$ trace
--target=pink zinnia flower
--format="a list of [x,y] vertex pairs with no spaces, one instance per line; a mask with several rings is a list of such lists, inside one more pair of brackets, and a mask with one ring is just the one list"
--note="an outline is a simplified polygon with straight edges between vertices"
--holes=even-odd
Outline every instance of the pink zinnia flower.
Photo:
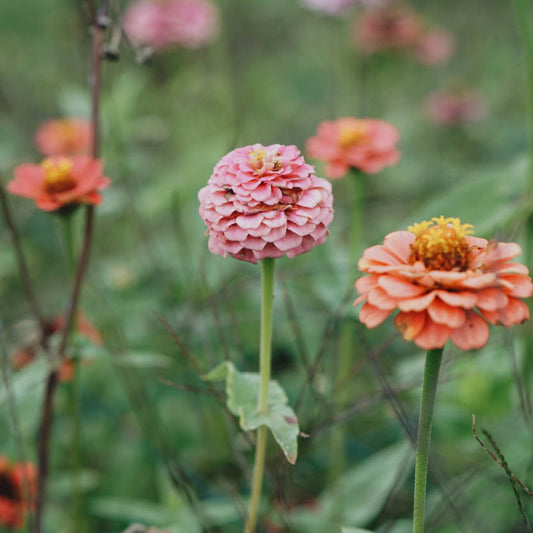
[[51,157],[46,159],[40,164],[24,164],[15,168],[14,172],[15,178],[8,183],[7,190],[13,194],[29,198],[34,200],[38,208],[47,211],[54,211],[68,205],[85,203],[95,205],[99,204],[102,199],[99,192],[109,186],[111,180],[104,176],[101,162],[86,156],[75,156],[73,157]]
[[215,4],[208,0],[140,0],[129,7],[124,16],[124,29],[129,38],[137,45],[148,45],[155,49],[173,46],[182,46],[188,48],[197,48],[210,42],[217,35],[219,24],[219,15]]
[[328,179],[338,179],[344,177],[351,167],[370,174],[378,172],[385,167],[396,164],[400,158],[400,153],[396,147],[399,137],[398,130],[385,121],[374,119],[359,119],[351,117],[346,117],[331,121],[325,121],[319,125],[316,136],[309,138],[306,144],[307,155],[312,158],[326,162],[325,174]]
[[91,126],[90,122],[82,118],[65,118],[67,119],[48,120],[43,122],[38,129],[35,135],[35,143],[38,150],[43,154],[47,156],[63,155],[67,156],[72,155],[85,154],[89,153],[91,140]]
[[484,101],[480,94],[471,90],[459,92],[441,92],[435,93],[429,97],[426,103],[426,108],[427,114],[431,121],[437,124],[448,125],[458,125],[481,120],[486,114],[486,106]]
[[365,301],[358,318],[369,328],[378,327],[393,311],[399,311],[395,319],[396,326],[405,340],[413,340],[423,350],[442,348],[449,338],[460,349],[465,350],[484,347],[489,337],[489,324],[509,326],[522,323],[530,317],[528,307],[521,299],[533,295],[533,288],[527,266],[510,261],[522,252],[517,243],[500,243],[471,236],[473,226],[461,223],[459,219],[441,217],[408,227],[408,231],[394,232],[385,237],[384,244],[367,248],[359,262],[359,269],[369,275],[358,279],[355,285],[361,295],[353,305]]
[[440,65],[447,62],[451,57],[455,49],[455,44],[453,36],[447,31],[440,29],[432,29],[421,36],[415,44],[414,53],[415,57],[423,64],[430,66]]
[[370,54],[385,51],[408,49],[412,47],[418,42],[423,30],[423,24],[418,15],[409,9],[392,6],[368,11],[356,19],[354,39],[359,51]]
[[227,253],[238,259],[255,263],[263,258],[274,258],[286,255],[290,258],[308,251],[324,242],[328,233],[327,228],[333,217],[331,186],[326,180],[316,177],[312,166],[306,164],[297,147],[293,146],[255,144],[236,149],[224,156],[215,167],[206,187],[199,191],[200,207],[199,211],[208,228],[210,251],[225,257]]

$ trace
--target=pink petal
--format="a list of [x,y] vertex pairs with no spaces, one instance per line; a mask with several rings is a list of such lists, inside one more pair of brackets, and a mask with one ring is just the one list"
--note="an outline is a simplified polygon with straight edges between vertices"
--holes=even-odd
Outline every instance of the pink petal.
[[410,247],[415,238],[413,233],[406,231],[400,231],[391,233],[384,238],[384,246],[402,261],[406,262],[411,252]]
[[494,311],[501,308],[505,307],[508,303],[508,299],[504,292],[500,289],[496,288],[490,288],[481,290],[477,294],[477,308],[489,311]]
[[430,303],[432,302],[436,295],[436,291],[432,291],[420,297],[403,300],[398,303],[398,308],[402,311],[408,312],[411,311],[421,311],[427,308]]
[[468,311],[465,323],[460,327],[451,331],[450,338],[457,347],[462,350],[478,349],[483,347],[487,343],[489,336],[489,327],[483,318],[473,311]]
[[400,312],[395,319],[395,324],[398,330],[404,339],[408,341],[412,340],[423,330],[426,320],[426,312]]
[[474,307],[476,303],[477,299],[476,293],[472,292],[450,292],[442,290],[437,290],[436,293],[441,300],[446,303],[452,306],[461,307],[465,309],[470,309]]
[[410,282],[393,276],[384,275],[379,277],[378,282],[381,287],[391,296],[399,298],[411,298],[416,297],[424,293],[426,289]]
[[359,315],[359,320],[369,328],[375,328],[385,320],[389,315],[391,311],[379,309],[366,302],[361,309]]
[[435,323],[428,317],[422,330],[414,339],[414,342],[421,348],[425,350],[429,350],[443,347],[448,339],[450,331],[448,327],[444,325]]
[[428,306],[427,311],[430,317],[434,322],[447,325],[451,328],[458,328],[464,324],[466,317],[466,313],[462,308],[450,306],[442,301],[438,298],[435,298],[432,303]]
[[374,306],[380,309],[387,310],[394,310],[397,306],[397,300],[390,297],[388,293],[379,287],[370,291],[368,295],[368,302]]

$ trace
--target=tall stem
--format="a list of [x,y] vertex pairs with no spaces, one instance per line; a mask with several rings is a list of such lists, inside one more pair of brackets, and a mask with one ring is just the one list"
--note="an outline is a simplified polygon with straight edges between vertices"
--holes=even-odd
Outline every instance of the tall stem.
[[352,169],[351,174],[353,190],[352,200],[350,205],[351,209],[350,241],[350,262],[355,263],[360,256],[362,251],[363,240],[363,235],[365,195],[365,176],[362,172]]
[[415,472],[413,529],[413,533],[423,533],[424,527],[425,504],[429,454],[431,435],[433,414],[439,373],[442,357],[443,349],[428,350],[426,357],[419,420],[417,446]]
[[[50,372],[46,386],[39,432],[38,453],[38,475],[34,533],[41,533],[46,495],[46,489],[49,467],[50,443],[53,421],[53,402],[58,383],[58,371],[55,366]],[[99,151],[99,117],[101,78],[101,59],[102,35],[104,28],[100,23],[107,15],[107,2],[102,0],[95,20],[91,21],[92,25],[91,84],[91,98],[92,106],[91,123],[93,135],[91,151],[92,157],[97,158]],[[94,224],[94,207],[90,204],[86,209],[86,219],[82,249],[75,275],[74,284],[67,309],[63,334],[57,355],[58,362],[64,358],[71,332],[74,323],[82,286],[89,260]]]
[[[267,258],[262,260],[261,267],[262,300],[261,309],[260,352],[260,385],[258,407],[259,412],[264,413],[268,412],[268,403],[271,368],[272,341],[273,307],[274,259]],[[256,530],[257,514],[261,492],[264,470],[268,432],[268,428],[263,425],[258,429],[257,436],[255,459],[253,474],[251,499],[248,518],[245,529],[245,533],[252,533]]]

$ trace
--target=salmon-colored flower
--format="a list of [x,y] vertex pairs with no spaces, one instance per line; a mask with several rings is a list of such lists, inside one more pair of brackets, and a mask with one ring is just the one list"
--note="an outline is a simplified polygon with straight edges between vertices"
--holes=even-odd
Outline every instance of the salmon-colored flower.
[[255,263],[264,258],[274,258],[286,255],[290,258],[305,252],[324,242],[328,233],[327,228],[333,217],[331,186],[326,180],[316,177],[313,166],[307,165],[296,146],[285,146],[277,144],[269,146],[256,144],[236,149],[224,156],[215,167],[206,187],[199,191],[200,207],[199,211],[208,228],[210,251],[225,257],[228,253],[235,258]]
[[15,178],[7,184],[7,190],[13,194],[29,198],[34,200],[38,208],[48,211],[54,211],[68,205],[77,204],[99,204],[102,200],[99,192],[109,186],[111,180],[103,175],[102,163],[98,160],[85,156],[63,157],[56,156],[45,159],[41,164],[23,164],[14,169]]
[[33,507],[36,490],[36,484],[37,474],[35,466],[29,463],[19,463],[12,466],[5,457],[0,457],[0,525],[9,529],[17,529],[24,526],[26,513]]
[[413,340],[421,349],[442,348],[449,338],[461,350],[480,348],[486,344],[489,336],[488,324],[509,326],[521,323],[529,318],[528,306],[520,299],[533,295],[533,287],[527,266],[510,261],[522,252],[517,243],[501,243],[471,236],[473,226],[461,223],[459,219],[441,217],[408,227],[408,231],[394,232],[385,237],[384,243],[367,249],[359,262],[359,269],[369,275],[358,279],[355,286],[361,295],[353,305],[365,301],[358,318],[369,328],[378,327],[393,311],[399,311],[395,319],[396,326],[405,340]]
[[332,121],[325,121],[318,126],[316,136],[309,138],[306,145],[307,155],[312,158],[326,162],[325,174],[328,179],[338,179],[344,177],[351,167],[370,174],[378,172],[385,167],[396,164],[399,160],[401,154],[396,147],[399,137],[398,130],[383,120],[371,119],[359,119],[351,117],[345,117]]
[[160,49],[175,46],[181,46],[187,48],[196,48],[204,45],[212,41],[218,33],[219,23],[219,15],[216,5],[209,0],[141,0],[132,4],[127,10],[124,16],[124,29],[129,38],[137,45],[147,45],[155,49]]
[[472,90],[464,90],[460,91],[438,92],[431,95],[426,103],[426,109],[429,119],[436,124],[451,126],[465,124],[478,121],[486,115],[486,107],[485,102],[480,94]]
[[88,120],[81,118],[67,118],[63,119],[49,120],[43,122],[38,129],[35,135],[35,143],[39,151],[46,156],[64,155],[65,156],[85,154],[89,154],[91,139],[91,125]]

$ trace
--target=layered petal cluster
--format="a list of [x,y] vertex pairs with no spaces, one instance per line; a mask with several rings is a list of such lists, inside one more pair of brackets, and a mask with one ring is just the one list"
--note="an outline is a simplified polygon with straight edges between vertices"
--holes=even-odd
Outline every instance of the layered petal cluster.
[[522,251],[517,243],[503,243],[477,238],[460,231],[457,220],[441,218],[412,227],[407,231],[393,232],[386,237],[383,244],[367,248],[359,262],[359,269],[369,275],[359,278],[355,285],[360,295],[354,305],[365,302],[358,317],[369,329],[378,326],[393,312],[399,311],[395,319],[396,326],[405,340],[413,340],[422,349],[442,348],[449,338],[461,350],[480,348],[485,345],[489,337],[489,324],[508,326],[522,323],[530,317],[528,307],[521,299],[533,295],[533,286],[526,266],[512,261]]
[[4,457],[0,457],[0,525],[8,529],[17,529],[22,527],[25,522],[25,517],[29,510],[33,507],[36,490],[37,471],[34,465],[29,463],[24,463],[12,464]]
[[195,48],[200,47],[210,42],[217,36],[219,27],[219,14],[216,5],[209,0],[141,0],[130,5],[124,16],[124,29],[129,38],[137,45],[147,45],[155,49],[159,49],[177,46],[188,48]]
[[368,54],[399,51],[408,53],[421,63],[430,66],[435,66],[447,62],[455,51],[455,42],[453,36],[446,30],[429,25],[423,18],[413,11],[404,7],[388,6],[371,10],[356,19],[354,29],[354,43],[361,52]]
[[62,155],[67,156],[83,154],[88,154],[90,149],[92,127],[90,123],[87,119],[73,117],[69,118],[44,121],[37,130],[34,139],[37,148],[44,156],[55,156]]
[[199,211],[208,228],[210,251],[225,257],[227,253],[238,259],[255,263],[263,258],[274,258],[286,255],[290,258],[308,251],[324,242],[328,233],[328,226],[333,217],[331,185],[326,180],[316,177],[313,166],[306,164],[297,147],[276,144],[269,146],[256,144],[236,149],[224,156],[215,167],[206,187],[200,190],[198,196],[200,203]]
[[426,110],[429,119],[436,124],[449,126],[465,124],[480,121],[486,114],[486,106],[483,97],[475,91],[471,90],[466,90],[459,92],[438,92],[431,95],[426,102]]
[[322,122],[318,127],[316,135],[308,139],[306,146],[307,155],[312,158],[326,162],[325,174],[328,179],[339,179],[345,176],[349,170],[353,168],[369,174],[378,172],[385,167],[396,164],[399,160],[401,155],[396,146],[399,139],[399,131],[388,123],[382,120],[372,119],[359,119],[352,117],[344,117],[333,121]]
[[38,208],[47,211],[55,211],[65,206],[79,204],[89,204],[96,205],[103,201],[99,191],[108,187],[110,183],[109,178],[104,176],[101,162],[86,156],[62,157],[55,156],[46,159],[40,164],[24,164],[15,168],[14,172],[15,178],[8,183],[7,188],[10,193],[32,199],[34,200]]

